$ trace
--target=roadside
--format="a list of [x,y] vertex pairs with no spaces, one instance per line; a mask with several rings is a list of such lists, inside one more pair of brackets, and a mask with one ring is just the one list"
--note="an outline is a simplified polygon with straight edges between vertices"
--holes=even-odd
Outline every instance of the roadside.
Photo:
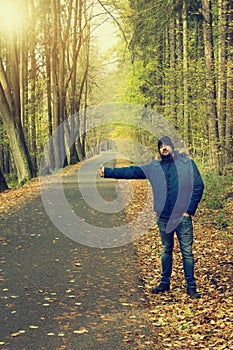
[[[156,342],[151,335],[148,317],[148,303],[145,297],[137,268],[137,258],[133,244],[110,249],[101,249],[84,246],[70,240],[55,228],[49,219],[44,209],[40,196],[39,182],[37,178],[30,183],[20,188],[5,192],[0,195],[1,204],[0,237],[0,299],[1,309],[0,350],[57,350],[66,349],[70,350],[121,349],[156,349]],[[69,203],[74,207],[80,203],[80,193],[75,184],[74,176],[80,165],[65,168],[63,183]],[[56,182],[56,175],[52,175],[51,180]],[[100,190],[104,193],[104,185]],[[109,186],[105,189],[109,193]]]
[[[218,350],[225,349],[233,349],[233,245],[232,236],[233,232],[231,226],[219,230],[213,223],[209,223],[208,214],[202,206],[194,218],[194,230],[195,234],[194,255],[196,263],[195,268],[198,288],[202,296],[199,300],[190,299],[186,294],[186,289],[184,281],[181,256],[177,241],[175,241],[174,256],[174,263],[171,290],[163,295],[154,295],[150,293],[151,288],[159,283],[161,265],[160,260],[161,248],[159,234],[156,224],[135,243],[138,255],[138,262],[141,278],[145,286],[144,290],[150,305],[148,317],[151,322],[151,330],[158,342],[158,349],[214,349]],[[134,189],[134,197],[126,216],[131,221],[143,209],[147,188],[146,181],[133,180],[132,184]],[[233,218],[233,198],[229,196],[225,209],[230,223]],[[206,216],[204,221],[202,216]]]

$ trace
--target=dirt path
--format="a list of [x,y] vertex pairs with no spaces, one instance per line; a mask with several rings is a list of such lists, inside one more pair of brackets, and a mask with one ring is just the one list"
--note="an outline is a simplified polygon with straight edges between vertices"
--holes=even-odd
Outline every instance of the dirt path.
[[[110,249],[93,248],[82,245],[67,238],[52,224],[45,211],[41,201],[38,180],[18,190],[9,191],[1,195],[0,244],[0,300],[1,306],[0,349],[17,350],[53,350],[66,349],[70,350],[123,349],[156,349],[155,342],[151,337],[148,316],[148,303],[145,297],[141,283],[138,278],[140,274],[137,269],[137,258],[134,245],[130,244]],[[64,187],[66,191],[66,195],[75,206],[79,196],[78,189],[70,185],[75,182],[73,178],[76,174],[77,167],[72,167],[64,172]],[[105,189],[109,194],[109,186]]]

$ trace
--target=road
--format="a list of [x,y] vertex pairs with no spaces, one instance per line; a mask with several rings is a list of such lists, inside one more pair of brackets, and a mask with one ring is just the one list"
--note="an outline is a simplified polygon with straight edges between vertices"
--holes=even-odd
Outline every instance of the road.
[[[121,349],[155,349],[150,332],[148,320],[148,305],[144,295],[137,268],[135,246],[131,243],[108,248],[95,246],[98,239],[94,241],[93,246],[82,244],[78,241],[79,235],[75,241],[55,226],[44,207],[40,193],[36,197],[22,203],[18,208],[14,207],[6,213],[2,213],[0,223],[0,301],[1,313],[0,336],[0,349],[19,350],[55,350],[66,349],[70,350]],[[90,222],[95,216],[87,208],[77,180],[77,170],[64,176],[62,182],[65,195],[72,210],[86,221],[91,217]],[[116,189],[114,180],[98,179],[99,193],[108,200],[116,198]],[[112,220],[124,221],[124,213],[122,210],[117,218],[108,213],[100,220],[109,228],[112,224]],[[57,176],[51,176],[50,183],[56,188]],[[93,175],[89,182],[93,181]],[[87,179],[90,174],[86,173]]]

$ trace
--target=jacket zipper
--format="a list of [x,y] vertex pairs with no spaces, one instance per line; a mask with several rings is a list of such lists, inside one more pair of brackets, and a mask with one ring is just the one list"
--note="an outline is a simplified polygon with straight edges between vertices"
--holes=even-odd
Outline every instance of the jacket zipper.
[[171,213],[170,214],[171,208],[171,200],[170,195],[171,197],[170,189],[171,191],[170,185],[171,187],[170,180],[170,162],[168,162],[168,202],[169,216]]

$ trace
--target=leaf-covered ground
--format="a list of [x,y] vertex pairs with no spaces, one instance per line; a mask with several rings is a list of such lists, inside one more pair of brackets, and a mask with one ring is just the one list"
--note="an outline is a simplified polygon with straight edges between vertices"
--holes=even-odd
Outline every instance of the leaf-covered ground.
[[[197,279],[198,289],[201,294],[201,299],[195,300],[186,295],[186,289],[184,280],[181,256],[177,241],[175,242],[171,290],[162,295],[151,295],[151,288],[159,283],[161,264],[160,260],[161,248],[159,234],[157,226],[152,227],[135,243],[137,248],[141,277],[144,283],[144,288],[150,304],[150,310],[148,317],[151,322],[151,329],[158,342],[157,349],[233,349],[233,270],[232,227],[228,226],[224,229],[217,229],[213,222],[209,223],[209,213],[201,206],[194,219],[195,241],[194,245],[195,267],[195,274]],[[130,181],[134,189],[134,196],[131,205],[127,208],[128,220],[132,220],[141,211],[147,198],[148,186],[146,181],[134,181]],[[229,221],[232,222],[233,200],[230,195],[225,207]]]
[[[232,227],[228,226],[220,230],[210,219],[210,213],[201,205],[194,219],[195,238],[194,249],[197,284],[202,297],[198,300],[190,299],[186,294],[180,250],[176,241],[174,253],[174,263],[171,290],[163,295],[151,295],[151,288],[159,282],[161,265],[160,260],[161,248],[158,230],[156,225],[147,230],[135,244],[138,256],[137,262],[140,273],[145,295],[149,303],[149,308],[145,308],[145,312],[135,310],[130,314],[131,320],[137,321],[139,325],[149,320],[152,337],[151,342],[145,339],[142,331],[137,334],[128,330],[124,324],[125,344],[130,349],[137,336],[137,349],[141,348],[150,349],[156,344],[156,349],[233,349],[233,328],[232,324],[233,316],[233,261],[232,238]],[[38,179],[18,189],[13,189],[0,194],[1,212],[7,212],[15,209],[19,209],[24,202],[39,194],[39,183]],[[127,206],[126,213],[129,221],[140,213],[147,197],[148,187],[146,181],[131,181],[134,191],[133,201]],[[230,195],[225,206],[228,218],[232,223],[233,199]],[[145,218],[141,220],[140,231],[143,231],[147,218],[145,213]],[[84,327],[77,330],[77,334],[87,334],[87,329]],[[103,316],[109,323],[109,319],[114,318],[114,314],[110,313]],[[130,300],[126,298],[120,302],[128,304]],[[16,333],[11,336],[18,338],[21,334]],[[129,186],[122,181],[126,191]],[[68,168],[66,172],[73,171],[73,168]],[[68,311],[70,317],[73,313]],[[141,317],[144,321],[140,322]]]

